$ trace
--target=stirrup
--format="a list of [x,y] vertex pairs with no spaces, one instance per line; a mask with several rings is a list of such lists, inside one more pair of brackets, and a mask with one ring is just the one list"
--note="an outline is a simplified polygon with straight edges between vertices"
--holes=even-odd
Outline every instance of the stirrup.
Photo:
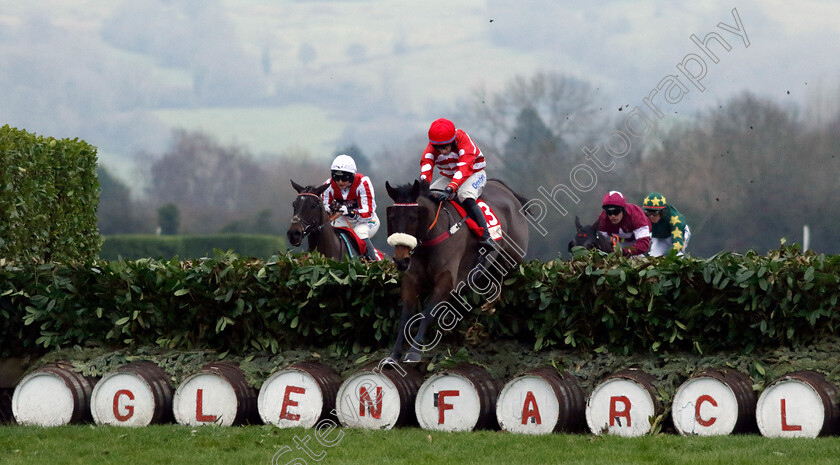
[[360,257],[368,261],[377,261],[378,258],[375,247],[370,239],[366,239],[368,240],[364,240],[366,246],[366,250],[365,254]]
[[478,239],[478,243],[480,246],[491,247],[494,245],[494,241],[492,237],[489,233],[485,227],[485,229],[484,234]]
[[408,363],[412,364],[415,363],[419,363],[421,360],[421,356],[419,352],[414,351],[410,351],[404,355],[403,360],[404,363]]

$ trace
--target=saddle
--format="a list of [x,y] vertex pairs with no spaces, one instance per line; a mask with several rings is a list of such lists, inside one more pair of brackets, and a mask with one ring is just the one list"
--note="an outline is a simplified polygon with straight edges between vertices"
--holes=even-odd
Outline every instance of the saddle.
[[[495,242],[502,238],[502,229],[501,224],[489,205],[483,199],[479,198],[476,203],[481,209],[486,221],[489,234]],[[470,230],[478,237],[483,236],[483,230],[473,219],[468,217],[464,208],[456,199],[450,202],[454,207],[462,219],[466,219],[465,221]]]
[[[340,239],[344,241],[347,246],[352,259],[353,257],[353,252],[356,252],[360,256],[365,256],[367,246],[364,241],[360,239],[352,228],[340,226],[333,226]],[[381,260],[385,257],[380,250],[375,249],[377,260]]]

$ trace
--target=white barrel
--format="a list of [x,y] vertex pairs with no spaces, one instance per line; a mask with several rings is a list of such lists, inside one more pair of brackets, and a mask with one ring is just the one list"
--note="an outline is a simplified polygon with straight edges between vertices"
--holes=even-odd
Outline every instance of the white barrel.
[[556,431],[575,432],[584,423],[585,396],[574,377],[568,373],[560,374],[552,367],[531,370],[510,380],[500,392],[496,406],[496,414],[499,425],[505,431],[524,434],[546,434]]
[[175,419],[179,424],[192,426],[212,424],[227,426],[242,424],[258,420],[256,405],[257,391],[246,384],[244,375],[238,367],[223,363],[214,363],[204,367],[200,372],[189,375],[177,388],[173,400],[173,410]]
[[629,437],[643,436],[649,432],[651,425],[650,419],[662,412],[662,408],[652,384],[654,377],[639,370],[631,369],[622,371],[608,377],[597,386],[589,397],[586,408],[586,421],[591,432],[595,434],[608,434]]
[[57,426],[84,422],[90,420],[90,398],[95,379],[85,377],[73,371],[69,363],[60,362],[41,367],[23,378],[16,387],[12,399],[12,412],[17,423],[25,425],[46,426]]
[[812,371],[800,371],[785,375],[768,386],[759,397],[756,409],[756,419],[760,433],[766,437],[804,437],[811,438],[837,432],[840,413],[836,399],[838,392],[837,387],[825,380],[825,375]]
[[465,365],[445,370],[435,374],[425,381],[418,391],[415,407],[415,411],[419,425],[424,429],[440,431],[470,431],[476,429],[492,429],[498,426],[495,414],[499,385],[484,368],[473,365]]
[[136,427],[171,421],[172,415],[172,402],[173,390],[169,382],[169,375],[153,362],[134,362],[104,376],[94,387],[91,398],[91,412],[94,422],[101,425],[126,426]]
[[755,427],[755,410],[756,396],[753,390],[751,378],[735,370],[725,369],[708,370],[694,376],[679,387],[674,397],[672,405],[672,417],[675,428],[682,435],[716,436],[727,435],[738,432],[753,432]]
[[264,382],[259,392],[258,401],[258,410],[263,422],[283,428],[294,427],[313,427],[320,419],[325,418],[334,410],[336,395],[342,379],[333,369],[317,363],[304,362],[295,364],[275,373]]
[[416,423],[413,408],[418,389],[422,381],[422,376],[415,370],[408,367],[400,367],[399,371],[388,365],[383,366],[372,364],[349,376],[340,386],[336,401],[337,416],[342,425],[355,428],[376,429],[391,429],[397,426],[404,426]]

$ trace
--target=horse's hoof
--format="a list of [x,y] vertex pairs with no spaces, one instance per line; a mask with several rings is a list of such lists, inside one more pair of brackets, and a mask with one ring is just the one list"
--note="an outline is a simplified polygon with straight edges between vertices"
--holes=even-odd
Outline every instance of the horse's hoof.
[[405,363],[418,363],[421,361],[421,357],[419,353],[414,352],[410,352],[405,355],[405,356],[403,360]]

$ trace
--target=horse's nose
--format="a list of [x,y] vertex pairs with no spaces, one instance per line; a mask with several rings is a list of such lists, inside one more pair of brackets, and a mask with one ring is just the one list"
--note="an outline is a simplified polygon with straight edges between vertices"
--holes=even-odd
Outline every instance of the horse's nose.
[[394,262],[398,271],[406,271],[410,268],[411,260],[410,262],[410,257],[406,258],[398,258],[394,257]]
[[301,242],[302,236],[301,231],[297,228],[292,227],[287,232],[287,238],[289,243],[294,246],[299,246]]
[[396,266],[399,271],[407,271],[410,266],[411,254],[411,248],[405,245],[396,245],[394,254],[393,259]]

